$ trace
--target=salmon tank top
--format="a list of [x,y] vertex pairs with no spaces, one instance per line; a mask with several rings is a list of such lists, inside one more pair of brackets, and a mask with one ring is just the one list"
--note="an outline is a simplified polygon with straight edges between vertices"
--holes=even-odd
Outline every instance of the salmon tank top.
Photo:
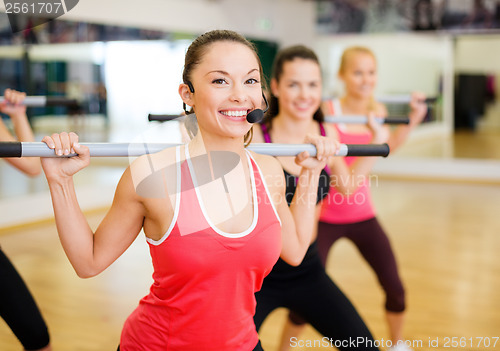
[[[371,197],[370,186],[371,177],[366,177],[353,180],[358,187],[354,193],[350,194],[343,194],[337,191],[335,187],[335,182],[347,181],[333,175],[330,180],[330,191],[323,201],[320,216],[320,221],[335,224],[347,224],[360,222],[375,217],[375,212]],[[343,124],[334,124],[338,134],[340,143],[347,144],[366,144],[370,143],[372,136],[371,132],[361,133],[349,133]],[[329,115],[336,116],[342,115],[340,101],[336,99],[326,103]],[[344,161],[348,166],[355,162],[358,157],[344,157]]]
[[254,293],[261,288],[264,277],[269,273],[279,257],[281,249],[281,223],[273,204],[260,169],[248,151],[247,156],[252,188],[253,204],[253,221],[248,229],[240,233],[226,233],[215,227],[207,216],[190,159],[188,148],[184,147],[187,161],[180,162],[180,147],[176,150],[177,164],[177,190],[174,214],[170,227],[158,242],[147,237],[154,269],[153,282],[149,294],[140,300],[139,305],[126,321],[122,332],[120,347],[123,351],[141,350],[148,351],[196,351],[200,350],[215,351],[253,350],[258,342],[258,335],[253,321],[256,305]]

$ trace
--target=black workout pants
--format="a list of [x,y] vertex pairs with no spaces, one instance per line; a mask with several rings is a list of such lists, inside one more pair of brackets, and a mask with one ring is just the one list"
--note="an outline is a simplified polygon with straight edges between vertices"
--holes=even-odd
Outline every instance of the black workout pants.
[[[295,312],[307,321],[321,334],[330,339],[346,346],[340,346],[338,350],[378,350],[378,348],[366,344],[374,343],[373,337],[363,321],[352,304],[326,273],[318,254],[316,243],[312,243],[302,263],[297,267],[290,266],[280,259],[264,282],[261,290],[255,294],[257,302],[256,312],[254,319],[258,331],[266,318],[272,311],[279,307],[285,307]],[[351,347],[350,341],[359,337],[363,338],[367,343],[356,347]]]
[[398,272],[396,260],[389,240],[385,232],[376,218],[373,218],[365,221],[349,224],[334,224],[319,222],[318,229],[318,238],[319,256],[325,265],[330,249],[339,238],[346,238],[354,243],[363,257],[372,268],[377,276],[379,282],[385,293],[386,297],[385,307],[387,311],[398,313],[405,311],[405,291]]
[[0,315],[4,320],[19,340],[25,349],[30,350],[36,350],[46,347],[49,343],[49,335],[47,327],[35,302],[24,282],[10,261],[0,248]]

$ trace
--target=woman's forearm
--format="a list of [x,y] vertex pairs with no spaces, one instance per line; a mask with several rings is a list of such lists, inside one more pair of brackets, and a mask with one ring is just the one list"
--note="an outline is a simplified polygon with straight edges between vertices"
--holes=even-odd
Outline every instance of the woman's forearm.
[[61,243],[66,254],[79,277],[90,277],[98,274],[98,269],[95,265],[94,256],[94,234],[88,224],[86,219],[83,214],[78,203],[72,177],[70,177],[60,180],[49,180],[49,187],[51,195],[57,229]]
[[391,152],[393,152],[397,150],[401,145],[405,143],[408,138],[410,133],[414,130],[416,126],[409,125],[405,125],[403,126],[399,126],[391,132],[388,142]]
[[[19,141],[34,141],[34,136],[25,114],[24,116],[11,116],[11,120],[12,120],[16,137],[12,136],[4,123],[0,121],[0,140],[5,141],[15,141],[16,139]],[[39,175],[41,171],[40,158],[26,157],[24,158],[7,158],[6,161],[27,175],[34,176]]]
[[26,114],[21,114],[17,115],[10,115],[13,125],[15,134],[18,140],[22,142],[30,142],[35,140],[33,132],[28,120]]
[[310,244],[313,232],[312,228],[316,225],[316,220],[315,216],[317,195],[320,171],[316,170],[310,170],[303,168],[299,176],[295,194],[290,205],[290,210],[294,219],[297,235],[296,255],[299,260],[297,264],[301,262]]
[[[25,142],[31,142],[35,140],[34,134],[30,125],[27,117],[25,113],[17,116],[11,116],[11,120],[13,121],[14,131],[17,137],[18,141]],[[37,157],[31,157],[27,158],[21,158],[20,161],[23,162],[23,171],[27,174],[31,176],[35,176],[41,173],[41,168],[40,159]]]
[[346,165],[343,160],[339,159],[334,160],[331,164],[330,186],[335,188],[339,193],[346,195],[354,194],[359,187],[369,178],[372,169],[377,159],[376,157],[359,157],[354,163],[349,166]]

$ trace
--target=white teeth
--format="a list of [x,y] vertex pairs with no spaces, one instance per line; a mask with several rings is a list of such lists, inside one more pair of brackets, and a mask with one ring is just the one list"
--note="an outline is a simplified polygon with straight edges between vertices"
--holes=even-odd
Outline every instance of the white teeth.
[[305,109],[310,107],[310,105],[308,104],[300,104],[296,106],[298,107],[297,108],[301,109]]
[[241,117],[246,115],[247,113],[247,111],[246,110],[242,110],[240,111],[221,111],[222,114],[232,117]]

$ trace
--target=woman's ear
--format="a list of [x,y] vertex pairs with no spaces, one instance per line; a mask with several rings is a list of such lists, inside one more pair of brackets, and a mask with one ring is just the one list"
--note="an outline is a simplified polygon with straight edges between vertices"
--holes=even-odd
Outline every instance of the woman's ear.
[[272,95],[276,97],[277,98],[279,98],[278,87],[278,83],[276,79],[274,78],[272,78],[270,83],[271,91]]
[[183,83],[179,85],[179,89],[178,91],[181,98],[184,103],[192,107],[194,106],[193,95],[190,90],[188,85],[184,83]]

